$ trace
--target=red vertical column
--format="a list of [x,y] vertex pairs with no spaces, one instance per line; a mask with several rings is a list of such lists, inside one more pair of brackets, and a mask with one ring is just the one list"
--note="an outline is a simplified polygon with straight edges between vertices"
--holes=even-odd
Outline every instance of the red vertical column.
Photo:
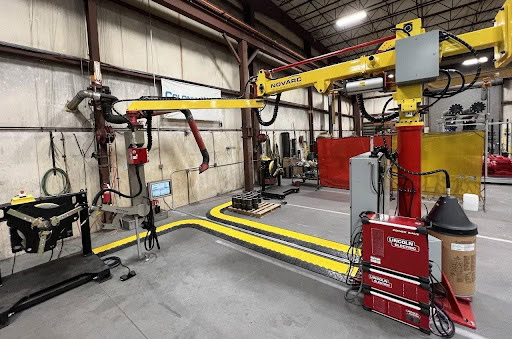
[[[421,144],[423,125],[417,126],[403,126],[397,127],[398,139],[398,162],[401,167],[412,172],[421,172]],[[399,175],[398,180],[398,197],[399,215],[408,217],[417,218],[421,217],[421,176],[408,174],[404,171],[398,170]]]

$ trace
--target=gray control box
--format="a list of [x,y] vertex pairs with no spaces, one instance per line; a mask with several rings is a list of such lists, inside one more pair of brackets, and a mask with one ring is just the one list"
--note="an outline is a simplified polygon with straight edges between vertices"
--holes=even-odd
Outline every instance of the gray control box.
[[432,265],[432,274],[434,278],[441,282],[442,280],[442,271],[441,273],[442,265],[442,241],[434,236],[428,235],[429,251],[429,259]]
[[354,157],[350,158],[350,202],[351,224],[350,235],[353,236],[354,230],[361,226],[361,221],[359,216],[361,212],[368,211],[387,214],[389,209],[389,185],[383,185],[379,190],[380,173],[385,171],[386,161],[382,155],[378,157],[370,157],[371,152],[367,152]]
[[435,30],[426,33],[397,40],[395,45],[396,53],[396,81],[397,85],[407,85],[427,82],[436,79],[439,75],[439,46],[439,31]]

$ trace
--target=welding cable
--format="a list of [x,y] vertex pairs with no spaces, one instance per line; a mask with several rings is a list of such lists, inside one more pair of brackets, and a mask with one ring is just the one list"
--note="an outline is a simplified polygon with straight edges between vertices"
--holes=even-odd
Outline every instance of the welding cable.
[[425,113],[428,109],[434,105],[442,99],[445,98],[445,95],[449,89],[451,83],[451,79],[452,79],[449,71],[442,69],[439,70],[445,74],[446,74],[447,78],[447,82],[445,86],[439,95],[434,98],[438,98],[435,101],[424,107],[419,110],[419,114]]
[[147,235],[144,239],[144,244],[146,251],[151,251],[156,243],[158,250],[160,250],[160,243],[159,245],[157,230],[154,222],[154,218],[152,202],[149,198],[147,198],[149,202],[150,210],[149,214],[145,218],[142,228],[148,231]]
[[148,111],[147,113],[146,111],[147,127],[147,151],[150,152],[152,148],[152,140],[153,142],[152,135],[152,116],[153,112],[152,111]]
[[[350,240],[350,246],[347,252],[347,257],[349,262],[348,273],[346,277],[345,284],[349,286],[349,287],[345,293],[344,298],[348,303],[356,304],[359,295],[361,294],[363,286],[360,274],[362,271],[362,260],[358,254],[362,248],[362,234],[361,225],[352,232]],[[358,273],[355,277],[351,276],[352,269],[356,269]],[[361,218],[366,212],[360,213],[360,218]],[[362,306],[358,302],[357,305]]]
[[121,258],[117,256],[110,256],[108,257],[102,258],[103,261],[105,265],[106,265],[111,269],[121,266],[127,269],[128,271],[127,275],[122,275],[120,278],[121,281],[125,281],[137,274],[133,271],[127,266],[123,264]]
[[[463,74],[463,73],[456,69],[448,69],[444,70],[440,70],[443,71],[454,73],[458,73],[457,74],[461,79],[461,85],[457,88],[450,90],[446,90],[445,94],[442,98],[447,98],[463,92],[465,87],[465,78]],[[427,90],[424,91],[423,95],[430,98],[436,98],[440,97],[443,90],[440,91],[442,92],[432,92],[427,89]]]
[[256,116],[258,121],[260,125],[267,127],[272,125],[275,121],[277,117],[280,102],[281,94],[282,93],[280,93],[276,95],[276,99],[275,100],[273,114],[272,118],[268,121],[263,121],[262,117],[261,116],[262,110],[257,112]]
[[[478,54],[476,50],[468,43],[457,36],[449,32],[445,31],[440,31],[440,34],[445,36],[453,40],[454,40],[468,49],[469,52],[473,54],[474,58],[478,59]],[[464,87],[463,91],[465,91],[472,88],[478,79],[481,73],[481,65],[479,61],[477,64],[477,70],[473,79],[468,85],[469,86]]]
[[360,111],[363,116],[368,120],[373,123],[382,123],[393,120],[399,116],[399,112],[397,112],[387,115],[389,116],[384,116],[384,113],[386,109],[389,102],[391,102],[392,98],[388,99],[388,100],[384,106],[383,111],[383,117],[381,118],[376,118],[370,115],[366,110],[364,103],[364,99],[362,94],[358,94],[357,96],[356,94],[356,100]]
[[[414,195],[416,191],[413,182],[409,177],[397,172],[393,172],[391,167],[390,172],[391,176],[396,176],[397,178],[402,177],[410,183],[411,188],[409,189],[410,197],[408,212],[408,215],[411,215],[412,211],[412,207],[414,198]],[[400,189],[398,191],[406,189],[404,188]],[[399,207],[397,203],[397,208]],[[404,206],[407,207],[407,205]]]
[[203,141],[201,135],[190,110],[186,109],[181,111],[185,116],[191,130],[202,155],[203,159],[202,163],[199,167],[199,175],[205,171],[209,168],[209,154]]
[[446,169],[438,169],[430,171],[424,172],[414,172],[404,168],[400,165],[398,163],[396,159],[396,153],[391,153],[388,147],[386,138],[383,139],[384,146],[379,146],[375,148],[374,152],[382,152],[399,170],[403,172],[411,175],[424,176],[431,175],[439,173],[443,173],[445,177],[446,193],[448,195],[450,195],[451,188],[450,175]]
[[135,165],[135,170],[138,183],[138,191],[135,195],[130,195],[124,194],[117,190],[110,188],[105,188],[99,191],[95,196],[93,200],[91,205],[93,206],[97,206],[98,201],[101,196],[105,193],[107,192],[111,192],[125,198],[131,199],[136,197],[140,195],[142,193],[143,187],[139,170],[139,165]]
[[[445,338],[452,338],[455,333],[455,327],[453,322],[449,316],[443,308],[442,302],[437,302],[435,298],[441,299],[446,296],[446,291],[440,282],[430,272],[430,277],[431,291],[429,292],[430,298],[430,306],[431,320],[432,320],[430,328],[432,332],[437,336]],[[436,286],[442,287],[444,291],[440,296],[437,291]]]

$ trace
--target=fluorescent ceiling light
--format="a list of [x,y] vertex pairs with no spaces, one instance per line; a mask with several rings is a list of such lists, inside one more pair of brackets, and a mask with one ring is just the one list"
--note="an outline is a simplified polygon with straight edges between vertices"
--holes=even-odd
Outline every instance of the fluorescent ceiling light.
[[488,57],[481,57],[478,59],[475,58],[466,60],[463,63],[464,66],[470,66],[475,65],[479,63],[481,63],[479,64],[485,63],[488,61]]
[[358,12],[345,16],[341,18],[336,21],[336,25],[339,27],[345,27],[362,20],[366,18],[367,16],[367,12],[363,10]]

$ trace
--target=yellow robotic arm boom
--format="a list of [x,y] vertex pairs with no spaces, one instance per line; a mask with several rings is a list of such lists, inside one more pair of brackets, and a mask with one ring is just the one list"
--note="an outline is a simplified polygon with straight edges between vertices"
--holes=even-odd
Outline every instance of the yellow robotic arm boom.
[[[413,36],[420,36],[426,33],[421,26],[421,18],[396,25],[396,39],[385,42],[381,48],[387,51],[332,65],[280,78],[273,78],[272,72],[264,70],[259,71],[254,86],[255,99],[220,99],[156,100],[133,100],[127,110],[132,111],[153,111],[155,115],[163,112],[186,109],[243,108],[260,108],[264,106],[263,98],[291,90],[314,86],[319,93],[327,93],[335,81],[362,77],[366,78],[376,74],[397,69],[397,53],[395,46],[398,40]],[[458,37],[476,50],[494,48],[495,67],[504,67],[512,61],[512,0],[507,0],[498,13],[493,27],[459,35]],[[408,85],[397,85],[396,92],[393,96],[399,105],[402,113],[418,112],[418,104],[422,102],[422,83]],[[439,60],[445,57],[468,53],[468,48],[452,39],[441,41],[439,48]],[[407,122],[418,122],[417,118],[412,120],[409,113]],[[408,27],[408,34],[404,31],[404,27]]]

